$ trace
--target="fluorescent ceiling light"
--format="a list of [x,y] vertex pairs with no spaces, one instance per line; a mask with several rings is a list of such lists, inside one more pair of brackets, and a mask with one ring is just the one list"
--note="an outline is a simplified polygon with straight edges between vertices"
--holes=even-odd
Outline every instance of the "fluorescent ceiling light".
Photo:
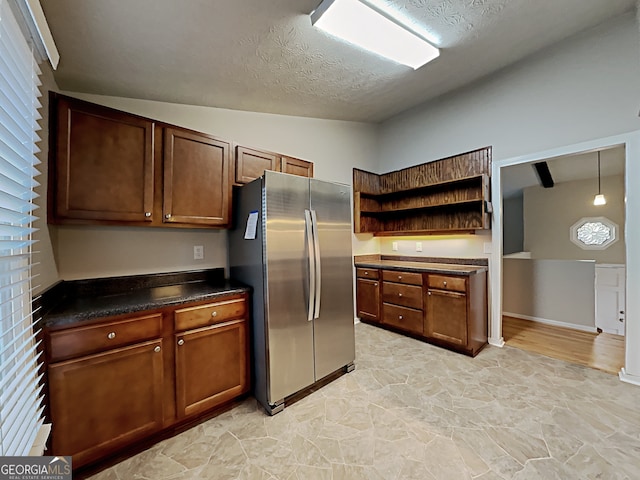
[[439,50],[424,39],[391,20],[377,11],[357,0],[323,0],[316,10],[311,13],[312,24],[330,34],[391,60],[411,67],[415,70],[439,56]]

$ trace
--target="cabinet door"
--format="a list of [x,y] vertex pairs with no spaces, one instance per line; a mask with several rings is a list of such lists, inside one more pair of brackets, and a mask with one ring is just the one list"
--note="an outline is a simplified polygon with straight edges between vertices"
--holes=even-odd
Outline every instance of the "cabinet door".
[[151,433],[161,428],[163,419],[163,369],[162,340],[155,340],[76,359],[52,364],[48,367],[51,418],[53,426],[52,451],[53,455],[73,455],[74,468],[86,464]]
[[248,183],[257,178],[263,175],[265,170],[279,170],[279,157],[277,154],[248,148],[240,146],[236,146],[235,167],[235,183],[242,184]]
[[163,223],[178,223],[226,226],[230,223],[230,144],[203,134],[171,128],[166,128],[164,132],[164,188]]
[[281,166],[280,170],[284,173],[291,174],[299,176],[313,178],[313,163],[306,161],[290,157],[282,156],[281,161]]
[[175,335],[176,345],[176,390],[177,414],[180,418],[201,413],[236,397],[249,390],[248,363],[248,346],[246,320],[237,320],[226,323],[189,331]]
[[445,341],[454,345],[461,346],[467,346],[467,296],[463,293],[434,290],[428,290],[427,300],[426,335],[435,339]]
[[56,100],[57,110],[57,123],[55,131],[55,169],[51,174],[55,176],[52,183],[55,187],[54,219],[78,219],[107,221],[138,222],[152,220],[153,200],[153,178],[154,162],[153,137],[154,123],[149,120],[84,102],[60,97]]
[[364,320],[375,321],[379,321],[380,299],[380,289],[378,280],[373,280],[358,278],[356,286],[357,290],[356,292],[357,312],[358,317]]

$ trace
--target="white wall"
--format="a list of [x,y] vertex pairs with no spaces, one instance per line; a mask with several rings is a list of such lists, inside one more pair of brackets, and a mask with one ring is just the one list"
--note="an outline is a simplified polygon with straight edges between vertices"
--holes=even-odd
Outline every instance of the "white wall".
[[441,158],[489,145],[493,145],[493,157],[495,161],[583,141],[640,129],[638,114],[640,99],[638,84],[640,76],[639,34],[634,14],[627,14],[537,54],[479,83],[402,114],[382,124],[379,143],[379,170],[386,171]]
[[[276,115],[103,96],[68,92],[63,92],[68,95],[121,110],[207,133],[246,145],[278,152],[314,162],[314,177],[321,179],[351,184],[352,167],[373,170],[376,165],[376,126],[370,124]],[[56,245],[55,252],[60,279],[72,279],[145,273],[187,270],[197,268],[225,267],[227,262],[226,232],[218,230],[200,230],[192,229],[60,226],[52,228],[52,236]],[[353,244],[355,253],[377,252],[377,246],[368,239],[359,240],[354,236]],[[192,259],[193,245],[204,245],[206,259],[197,262]]]
[[[532,258],[543,259],[590,259],[602,263],[625,264],[625,252],[624,229],[625,224],[624,197],[624,176],[611,176],[601,178],[602,191],[606,196],[607,204],[602,206],[593,206],[593,199],[597,191],[597,181],[593,179],[559,183],[552,188],[546,189],[540,186],[534,186],[524,189],[524,246],[526,251],[531,252]],[[571,241],[569,233],[571,226],[583,217],[598,217],[603,216],[616,223],[619,227],[617,234],[618,241],[603,250],[584,250]],[[505,215],[504,220],[505,230],[508,220]]]

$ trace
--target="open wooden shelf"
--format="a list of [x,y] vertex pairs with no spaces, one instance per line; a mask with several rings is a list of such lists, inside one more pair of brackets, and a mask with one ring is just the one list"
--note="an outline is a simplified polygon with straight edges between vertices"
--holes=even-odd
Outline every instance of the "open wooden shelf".
[[381,175],[357,169],[353,169],[354,203],[354,232],[378,235],[404,235],[469,233],[490,228],[490,216],[489,175],[491,167],[491,146],[479,150]]

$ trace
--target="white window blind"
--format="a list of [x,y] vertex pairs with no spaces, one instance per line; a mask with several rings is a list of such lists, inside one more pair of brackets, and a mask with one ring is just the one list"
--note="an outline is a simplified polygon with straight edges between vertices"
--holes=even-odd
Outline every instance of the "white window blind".
[[43,422],[41,391],[39,384],[37,345],[31,304],[32,294],[31,259],[35,193],[33,188],[39,184],[33,178],[39,174],[35,166],[39,163],[35,155],[39,151],[36,146],[39,115],[39,68],[34,57],[33,48],[29,45],[7,0],[0,0],[0,455],[25,455],[29,453],[37,433]]

